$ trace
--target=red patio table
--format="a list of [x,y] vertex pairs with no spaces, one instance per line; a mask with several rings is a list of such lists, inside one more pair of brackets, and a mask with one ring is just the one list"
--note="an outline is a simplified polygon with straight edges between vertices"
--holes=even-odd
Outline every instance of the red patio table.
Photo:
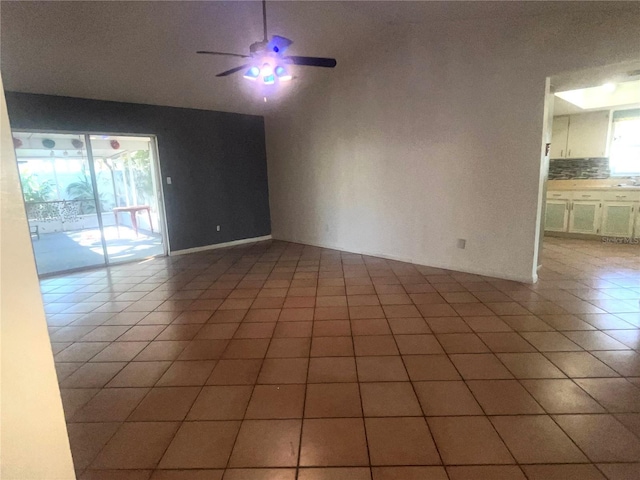
[[119,224],[118,213],[123,212],[129,212],[130,214],[132,226],[134,230],[137,238],[138,234],[138,226],[136,216],[137,212],[146,210],[148,216],[151,232],[154,233],[150,212],[150,206],[146,205],[136,205],[138,206],[133,206],[117,207],[113,208],[115,218],[115,222],[118,230],[118,236],[119,234]]

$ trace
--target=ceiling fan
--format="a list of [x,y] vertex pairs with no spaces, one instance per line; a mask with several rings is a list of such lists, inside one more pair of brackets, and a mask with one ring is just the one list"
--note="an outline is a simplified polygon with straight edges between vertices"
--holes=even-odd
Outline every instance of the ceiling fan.
[[228,76],[245,69],[244,78],[255,81],[260,79],[264,85],[273,85],[276,81],[281,82],[293,79],[287,68],[288,65],[334,68],[337,63],[335,59],[331,58],[299,56],[285,56],[284,53],[293,42],[285,37],[274,35],[269,39],[267,29],[266,0],[262,0],[264,39],[249,46],[249,55],[214,51],[196,51],[197,54],[228,56],[251,59],[250,61],[216,75],[218,77]]

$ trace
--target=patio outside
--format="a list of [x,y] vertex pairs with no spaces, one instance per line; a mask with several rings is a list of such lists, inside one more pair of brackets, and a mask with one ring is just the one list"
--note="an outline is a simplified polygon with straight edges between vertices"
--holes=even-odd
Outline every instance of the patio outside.
[[[40,239],[32,233],[32,242],[39,275],[43,275],[73,269],[95,266],[102,266],[104,262],[103,248],[98,227],[88,229],[40,234]],[[139,230],[137,236],[132,228],[124,226],[119,227],[119,236],[116,226],[109,226],[104,229],[107,251],[110,263],[117,263],[164,254],[161,234]]]
[[[151,138],[143,137],[18,132],[14,132],[14,145],[16,149],[25,204],[38,272],[42,275],[95,266],[141,259],[165,253],[158,197],[157,167],[155,166]],[[86,143],[90,143],[91,149],[86,149]]]

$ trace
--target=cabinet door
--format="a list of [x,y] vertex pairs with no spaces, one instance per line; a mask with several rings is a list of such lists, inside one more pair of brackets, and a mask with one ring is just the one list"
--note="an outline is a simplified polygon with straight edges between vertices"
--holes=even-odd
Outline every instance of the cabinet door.
[[599,232],[600,222],[601,201],[580,201],[582,200],[572,202],[570,209],[569,232],[575,233],[596,234]]
[[561,158],[565,158],[567,151],[567,142],[569,130],[569,116],[559,116],[553,118],[552,135],[550,151],[549,155],[550,159]]
[[575,115],[571,115],[569,121],[569,131],[567,145],[567,158],[581,158],[604,157],[606,152],[609,122],[609,112],[595,112]]
[[603,202],[601,234],[604,236],[623,237],[631,237],[633,228],[635,210],[636,204],[629,202]]
[[564,200],[547,200],[545,214],[545,231],[567,232],[568,214],[568,201]]

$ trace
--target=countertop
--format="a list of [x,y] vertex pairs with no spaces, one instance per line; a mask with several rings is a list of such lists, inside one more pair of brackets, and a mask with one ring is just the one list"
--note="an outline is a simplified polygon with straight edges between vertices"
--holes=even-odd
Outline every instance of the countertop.
[[[615,181],[609,180],[549,180],[547,183],[547,190],[562,191],[582,191],[586,190],[605,191],[640,191],[640,185],[631,185],[619,186],[613,183]],[[620,179],[620,183],[633,183],[633,180]]]

